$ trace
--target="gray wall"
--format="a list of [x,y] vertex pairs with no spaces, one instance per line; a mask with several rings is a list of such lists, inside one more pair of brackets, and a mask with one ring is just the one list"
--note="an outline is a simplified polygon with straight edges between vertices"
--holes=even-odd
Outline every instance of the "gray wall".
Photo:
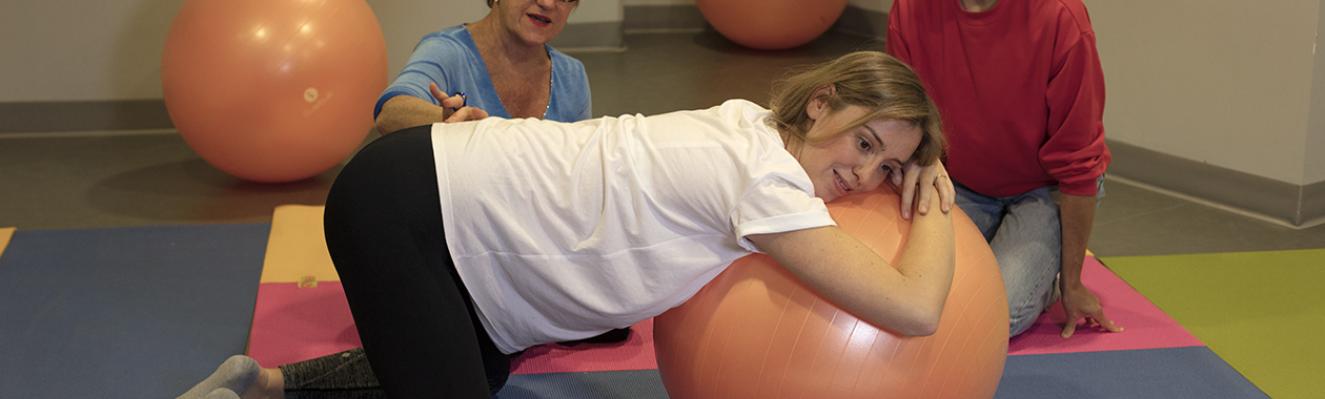
[[[0,52],[7,60],[0,64],[0,103],[103,101],[161,99],[160,60],[165,37],[171,20],[183,4],[183,0],[110,0],[92,1],[51,0],[47,1],[8,1],[0,14]],[[480,19],[488,10],[483,0],[369,0],[381,23],[388,44],[389,70],[393,77],[423,33],[444,27]],[[572,16],[565,35],[574,36],[577,30],[588,27],[600,38],[602,31],[620,27],[622,16],[620,0],[585,0]],[[619,46],[619,34],[616,43],[593,42],[588,47]],[[578,43],[570,42],[559,46],[575,47]]]
[[1256,2],[1229,0],[1193,0],[1156,2],[1145,0],[1087,0],[1097,34],[1108,87],[1106,126],[1108,137],[1118,141],[1194,161],[1296,185],[1311,184],[1325,179],[1317,160],[1311,161],[1316,170],[1307,173],[1307,151],[1310,143],[1319,143],[1324,130],[1308,128],[1308,121],[1322,117],[1321,101],[1313,99],[1313,81],[1324,77],[1325,68],[1314,54],[1320,18],[1319,0]]
[[[1303,181],[1307,183],[1313,183],[1325,181],[1325,52],[1318,48],[1319,42],[1313,42],[1311,50],[1314,55],[1313,60],[1314,64],[1311,88],[1311,101],[1309,107],[1310,114],[1307,133],[1307,141],[1305,147],[1305,162],[1303,176]],[[1317,28],[1315,33],[1318,37],[1325,28],[1325,7],[1319,7],[1316,16]],[[1315,199],[1325,203],[1325,197]]]
[[175,0],[108,0],[96,1],[52,0],[48,1],[7,1],[0,13],[0,54],[4,54],[5,62],[0,63],[0,102],[90,101],[161,98],[159,67],[162,48],[170,20],[183,2]]
[[1105,127],[1116,153],[1111,172],[1135,181],[1257,214],[1295,226],[1309,226],[1325,222],[1325,55],[1317,53],[1318,37],[1325,19],[1320,0],[1253,2],[1230,0],[1188,0],[1156,2],[1144,0],[1086,0],[1095,27],[1108,90]]

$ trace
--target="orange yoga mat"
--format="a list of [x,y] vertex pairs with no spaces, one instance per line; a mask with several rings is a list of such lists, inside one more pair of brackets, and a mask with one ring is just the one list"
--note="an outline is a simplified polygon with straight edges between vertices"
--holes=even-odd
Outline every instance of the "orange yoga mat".
[[275,209],[261,276],[261,283],[296,283],[302,286],[315,286],[320,281],[339,281],[339,277],[334,268],[328,253],[323,232],[323,206],[297,205],[282,205]]
[[0,255],[3,255],[4,251],[11,239],[13,234],[16,229],[12,227],[6,227],[4,228],[0,228]]
[[4,228],[0,228],[0,255],[3,255],[4,251],[11,239],[13,234],[16,229],[12,227],[6,227]]

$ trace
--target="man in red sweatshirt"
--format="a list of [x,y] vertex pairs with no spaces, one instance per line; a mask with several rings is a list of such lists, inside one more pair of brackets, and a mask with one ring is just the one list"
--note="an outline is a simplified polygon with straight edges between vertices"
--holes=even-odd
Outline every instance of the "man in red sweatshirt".
[[1103,131],[1104,83],[1091,24],[1082,0],[895,0],[889,16],[888,51],[914,68],[937,103],[950,144],[947,165],[958,191],[957,203],[972,218],[990,242],[1002,270],[1009,299],[1011,336],[1024,332],[1053,301],[1056,276],[1068,318],[1061,336],[1070,337],[1081,319],[1112,332],[1123,330],[1104,315],[1097,296],[1081,283],[1081,268],[1104,173],[1110,158]]

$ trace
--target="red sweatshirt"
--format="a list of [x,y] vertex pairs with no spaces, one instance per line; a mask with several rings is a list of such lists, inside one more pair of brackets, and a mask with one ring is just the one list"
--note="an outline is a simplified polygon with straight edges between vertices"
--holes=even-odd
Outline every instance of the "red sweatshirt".
[[888,51],[914,68],[938,106],[950,145],[947,167],[956,181],[981,194],[998,197],[1017,195],[1044,186],[1057,185],[1064,194],[1092,196],[1097,192],[1096,179],[1103,174],[1112,156],[1105,144],[1102,120],[1105,90],[1093,29],[1082,0],[999,0],[991,10],[974,14],[961,9],[960,0],[895,0],[889,16]]

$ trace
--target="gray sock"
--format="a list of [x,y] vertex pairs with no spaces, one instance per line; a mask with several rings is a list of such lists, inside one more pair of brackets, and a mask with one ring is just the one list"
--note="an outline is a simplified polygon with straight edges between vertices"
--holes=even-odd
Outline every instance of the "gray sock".
[[240,399],[239,395],[235,393],[235,392],[225,388],[218,388],[205,396],[205,397],[201,399]]
[[252,358],[241,355],[236,355],[230,357],[217,368],[211,375],[177,398],[178,399],[210,399],[223,398],[227,396],[215,396],[218,391],[224,390],[233,395],[247,390],[249,386],[256,382],[261,369],[258,363]]

